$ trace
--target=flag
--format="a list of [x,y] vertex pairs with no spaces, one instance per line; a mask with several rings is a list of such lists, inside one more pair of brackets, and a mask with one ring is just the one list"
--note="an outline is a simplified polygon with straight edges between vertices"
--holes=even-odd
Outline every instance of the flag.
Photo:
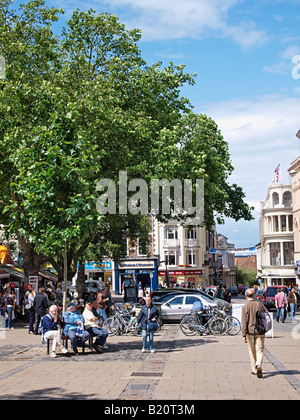
[[279,178],[279,177],[280,163],[275,169],[275,171],[274,171],[276,174],[276,182],[278,182]]

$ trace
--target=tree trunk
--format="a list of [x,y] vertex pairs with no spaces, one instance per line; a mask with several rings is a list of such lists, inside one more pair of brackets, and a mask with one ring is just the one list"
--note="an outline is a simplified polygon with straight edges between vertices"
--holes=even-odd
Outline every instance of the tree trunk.
[[77,277],[76,288],[80,299],[82,297],[85,290],[85,262],[83,261],[79,261],[79,265]]

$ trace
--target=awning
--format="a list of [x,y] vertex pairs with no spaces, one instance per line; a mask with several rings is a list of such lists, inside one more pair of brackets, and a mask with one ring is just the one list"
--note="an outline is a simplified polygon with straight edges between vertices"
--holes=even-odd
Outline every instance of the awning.
[[0,263],[3,264],[13,264],[13,263],[10,250],[8,246],[2,245],[0,245]]

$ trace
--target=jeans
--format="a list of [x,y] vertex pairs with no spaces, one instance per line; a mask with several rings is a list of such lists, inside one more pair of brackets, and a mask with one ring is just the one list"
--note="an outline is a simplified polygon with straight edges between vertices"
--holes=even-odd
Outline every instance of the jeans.
[[282,307],[281,308],[277,308],[277,315],[276,319],[278,323],[279,322],[280,317],[282,322],[286,321],[285,320],[284,315],[284,309],[286,308]]
[[98,312],[101,316],[102,315],[104,322],[107,318],[107,314],[105,309],[99,308],[98,307]]
[[8,314],[7,327],[7,328],[11,329],[9,328],[12,328],[12,316],[13,308],[11,307],[7,307],[6,309]]
[[87,328],[87,330],[92,336],[92,334],[97,335],[97,337],[94,344],[102,346],[106,344],[106,340],[108,335],[108,333],[105,328],[103,328],[99,327],[99,328],[93,327],[91,327]]
[[154,350],[154,344],[153,340],[154,334],[154,330],[148,330],[148,331],[143,329],[142,331],[143,345],[143,349],[146,349],[147,343],[147,336],[149,333],[149,351]]
[[295,305],[294,303],[290,303],[290,312],[291,320],[293,320],[295,316],[295,308],[296,310]]
[[[76,354],[78,351],[78,344],[80,343],[81,344],[88,340],[88,339],[90,335],[88,332],[89,331],[83,331],[83,334],[81,338],[77,337],[76,335],[77,329],[73,330],[69,330],[67,334],[69,337],[72,347],[73,350]],[[79,343],[77,342],[79,341]]]

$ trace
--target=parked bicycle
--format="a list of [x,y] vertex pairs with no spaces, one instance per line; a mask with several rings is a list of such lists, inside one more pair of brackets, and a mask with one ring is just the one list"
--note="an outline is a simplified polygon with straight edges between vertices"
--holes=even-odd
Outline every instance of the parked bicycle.
[[104,321],[103,326],[108,332],[108,336],[113,336],[117,334],[121,335],[127,333],[132,333],[136,336],[141,336],[141,326],[137,322],[137,317],[133,316],[127,311],[123,309],[123,310],[117,307],[114,315],[108,318]]
[[190,314],[186,315],[181,319],[180,326],[181,330],[185,335],[189,336],[197,334],[197,333],[201,335],[208,334],[210,333],[216,336],[225,335],[228,327],[226,321],[222,318],[218,316],[217,312],[213,309],[209,309],[204,311],[194,311]]
[[216,309],[216,314],[221,318],[222,318],[226,321],[227,327],[227,332],[225,332],[229,335],[236,335],[240,332],[241,328],[241,324],[239,320],[235,317],[231,315],[228,315],[225,311],[218,309],[217,311]]

